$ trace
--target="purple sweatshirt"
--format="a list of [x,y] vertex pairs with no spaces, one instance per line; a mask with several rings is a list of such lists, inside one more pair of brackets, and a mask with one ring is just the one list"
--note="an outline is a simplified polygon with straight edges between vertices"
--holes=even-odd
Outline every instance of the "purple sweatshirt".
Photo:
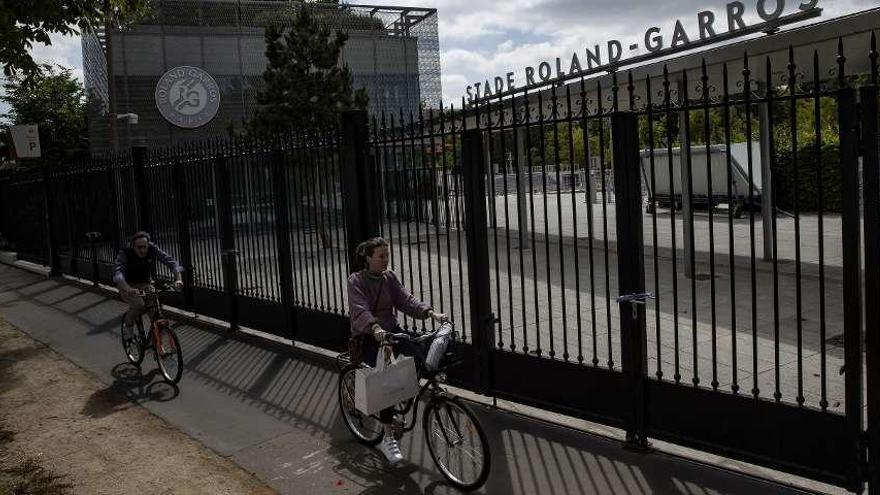
[[398,324],[395,311],[400,311],[409,316],[416,319],[425,319],[430,306],[417,300],[403,285],[392,271],[386,271],[380,277],[368,274],[365,269],[351,275],[348,279],[348,292],[350,317],[352,334],[357,335],[369,334],[373,323],[378,323],[383,330],[392,331]]

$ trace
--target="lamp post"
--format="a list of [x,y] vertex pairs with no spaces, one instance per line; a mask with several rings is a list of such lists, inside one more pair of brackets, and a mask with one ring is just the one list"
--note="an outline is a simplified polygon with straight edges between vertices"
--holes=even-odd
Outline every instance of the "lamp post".
[[134,113],[127,113],[123,114],[118,114],[116,117],[117,120],[125,121],[126,125],[126,132],[128,148],[132,146],[131,126],[132,124],[136,125],[138,122],[138,114]]

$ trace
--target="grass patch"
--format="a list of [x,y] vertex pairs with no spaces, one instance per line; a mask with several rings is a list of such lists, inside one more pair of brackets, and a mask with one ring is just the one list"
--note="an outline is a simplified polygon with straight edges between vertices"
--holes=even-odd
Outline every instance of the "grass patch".
[[11,451],[11,443],[16,435],[0,422],[0,495],[61,495],[69,493],[73,486],[64,482],[63,477],[55,474],[42,466],[40,462],[34,459],[17,455]]

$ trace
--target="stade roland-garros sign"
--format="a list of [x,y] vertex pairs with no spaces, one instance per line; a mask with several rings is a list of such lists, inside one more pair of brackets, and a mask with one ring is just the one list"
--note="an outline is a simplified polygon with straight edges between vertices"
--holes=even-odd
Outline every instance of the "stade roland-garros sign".
[[155,101],[160,114],[170,123],[181,128],[193,129],[206,125],[215,117],[219,109],[220,97],[219,86],[211,75],[199,68],[188,66],[178,66],[164,73],[156,86]]
[[[756,13],[765,22],[749,27],[743,19],[747,8],[740,0],[726,4],[726,19],[717,19],[713,11],[704,11],[697,14],[698,33],[688,33],[680,20],[676,21],[669,43],[659,27],[650,27],[645,31],[643,39],[627,46],[630,52],[637,52],[642,45],[648,53],[628,58],[624,58],[624,46],[619,40],[610,40],[604,48],[597,44],[593,48],[587,47],[583,55],[574,52],[569,61],[556,57],[555,64],[545,61],[536,66],[525,67],[524,79],[526,88],[536,87],[614,68],[621,65],[655,58],[748,34],[764,31],[771,32],[781,25],[800,21],[819,16],[822,10],[817,7],[819,0],[803,0],[797,7],[797,12],[782,17],[786,7],[786,0],[757,0],[755,7]],[[471,104],[510,94],[518,87],[515,72],[509,72],[503,77],[499,76],[466,86],[467,100]]]

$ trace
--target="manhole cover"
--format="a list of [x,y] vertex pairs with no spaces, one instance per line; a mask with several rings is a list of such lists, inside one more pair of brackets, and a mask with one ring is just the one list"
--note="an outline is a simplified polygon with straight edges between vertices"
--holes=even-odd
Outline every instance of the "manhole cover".
[[[695,280],[700,281],[710,280],[712,279],[712,275],[708,273],[697,273],[693,276]],[[718,278],[718,275],[716,275],[715,278]]]

